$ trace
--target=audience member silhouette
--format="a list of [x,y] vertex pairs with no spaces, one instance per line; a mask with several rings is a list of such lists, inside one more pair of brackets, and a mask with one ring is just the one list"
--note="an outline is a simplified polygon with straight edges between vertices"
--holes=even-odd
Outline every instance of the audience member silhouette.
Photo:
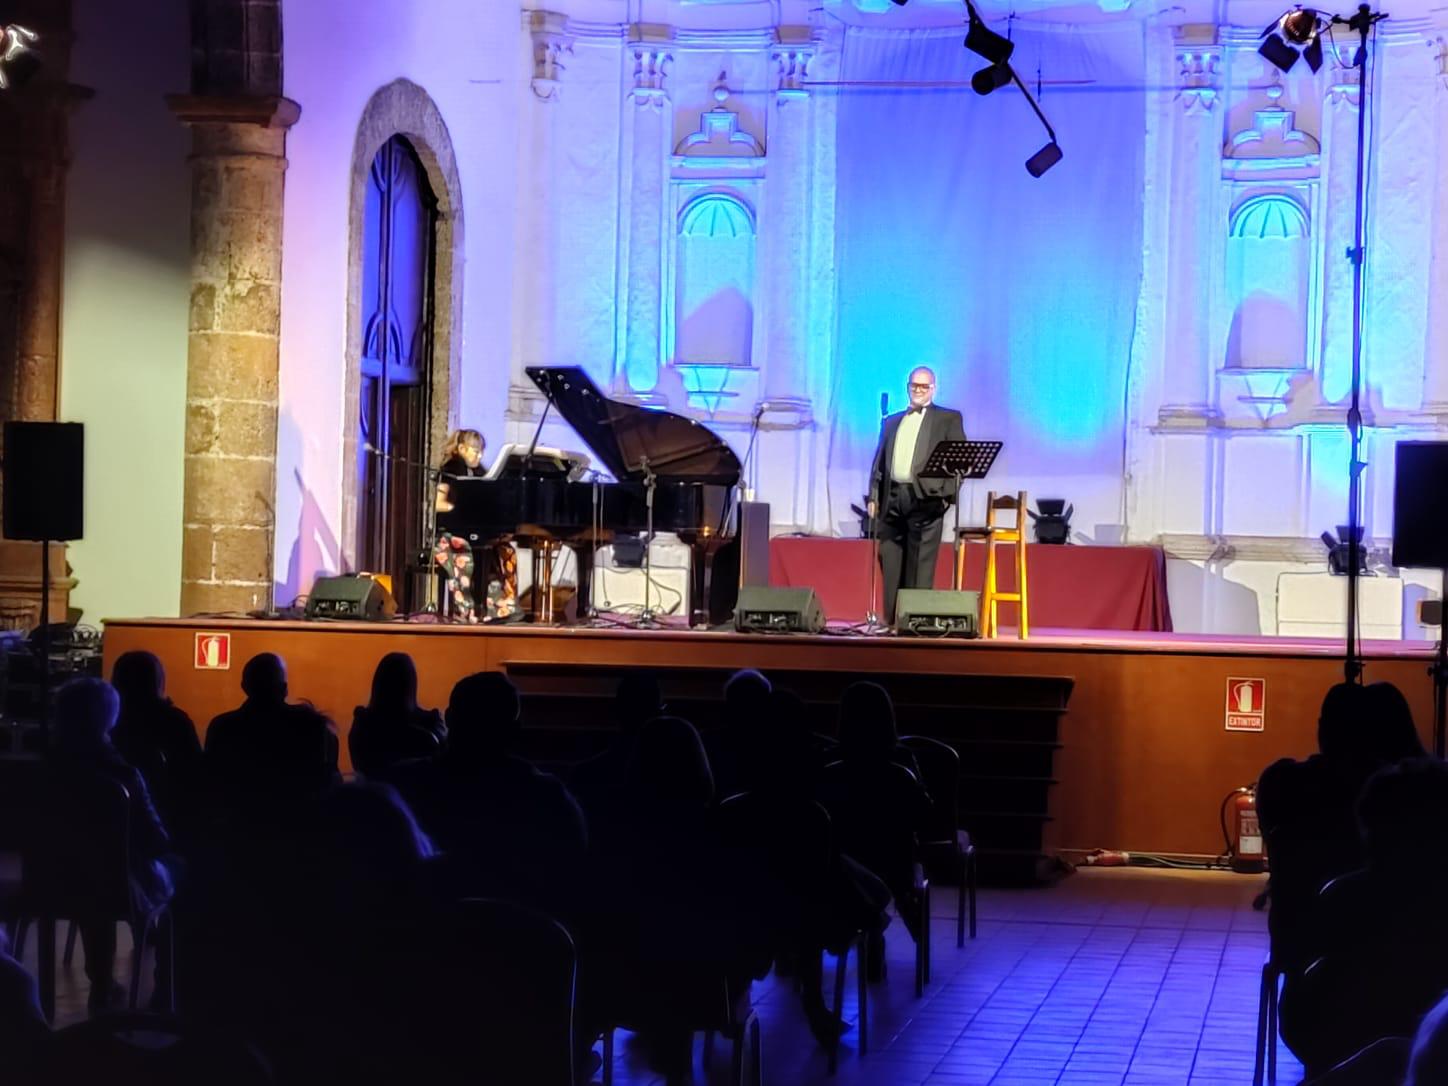
[[36,1054],[50,1034],[40,1003],[37,981],[12,955],[8,935],[0,927],[0,1078],[12,1076],[14,1081],[24,1081]]
[[1333,881],[1322,892],[1318,915],[1321,956],[1298,982],[1284,988],[1281,1011],[1281,1034],[1311,1075],[1326,1070],[1381,1037],[1410,1035],[1425,1012],[1448,987],[1448,935],[1440,921],[1448,910],[1448,765],[1434,758],[1410,759],[1381,770],[1366,783],[1358,806],[1367,866]]
[[240,805],[254,818],[286,820],[291,817],[290,808],[295,802],[313,800],[338,778],[339,743],[332,722],[308,703],[288,703],[287,671],[283,660],[273,653],[262,653],[248,660],[242,671],[242,688],[246,698],[241,707],[214,718],[206,734],[205,757],[212,779],[221,791],[221,802]]
[[[883,687],[871,682],[856,682],[845,689],[841,700],[838,762],[827,768],[821,778],[820,798],[830,815],[839,847],[884,880],[912,937],[918,939],[920,900],[913,884],[918,834],[929,816],[930,800],[916,773],[902,763],[907,759],[912,766],[915,759],[899,744],[892,701]],[[873,949],[883,953],[883,940]]]
[[203,750],[193,721],[166,694],[164,669],[158,657],[148,651],[134,650],[121,654],[113,666],[111,681],[120,698],[120,714],[111,740],[124,759],[142,773],[152,797],[169,827],[175,828],[188,819],[200,782]]
[[427,991],[426,963],[419,959],[420,933],[430,924],[434,910],[428,867],[435,849],[395,790],[380,783],[350,783],[333,788],[321,801],[314,840],[314,855],[296,907],[303,917],[294,929],[302,939],[289,955],[306,1002],[297,1012],[301,1020],[316,1026],[295,1034],[302,1049],[293,1060],[308,1069],[302,1078],[394,1083],[409,1079],[408,1067],[431,1009],[416,1008],[418,991]]
[[[168,900],[175,891],[171,841],[153,804],[142,775],[121,756],[110,740],[120,709],[118,696],[111,686],[99,678],[78,678],[65,683],[56,696],[49,767],[66,789],[80,789],[102,780],[122,785],[129,795],[128,830],[131,891],[138,913],[145,913]],[[113,978],[116,943],[115,919],[78,918],[85,954],[85,971],[90,984],[89,1007],[94,1011],[103,1010],[118,1002],[123,994]]]
[[1367,685],[1364,689],[1368,723],[1367,740],[1378,765],[1385,765],[1411,758],[1424,757],[1426,752],[1414,722],[1410,706],[1401,691],[1392,683],[1384,681]]
[[1444,997],[1424,1016],[1414,1039],[1404,1086],[1440,1086],[1448,1081],[1448,996]]
[[633,755],[638,734],[648,721],[662,714],[664,706],[657,678],[649,672],[633,672],[620,679],[613,705],[614,723],[617,731],[607,747],[597,755],[578,764],[570,775],[569,787],[590,820],[612,805],[615,794],[624,780],[626,767]]
[[577,803],[556,776],[541,772],[512,752],[520,727],[520,700],[515,686],[501,673],[483,672],[461,679],[453,689],[446,714],[449,747],[434,758],[402,763],[389,775],[423,827],[445,854],[443,863],[454,889],[465,895],[511,898],[565,918],[571,912],[586,850],[585,820]]
[[702,1023],[719,1021],[716,1007],[728,982],[730,992],[747,993],[750,979],[767,973],[771,957],[765,934],[740,921],[759,891],[723,849],[712,814],[713,779],[703,747],[693,725],[677,717],[656,717],[643,726],[622,776],[619,801],[592,834],[591,907],[584,927],[586,1006],[593,1025],[622,1024],[645,1033],[655,1070],[677,1073],[687,1064],[691,1031]]
[[724,688],[724,727],[706,736],[705,744],[715,783],[716,794],[721,800],[754,787],[746,768],[756,742],[754,735],[763,725],[768,715],[772,690],[771,682],[758,670],[746,669],[734,673],[726,682]]
[[1318,955],[1312,918],[1320,889],[1331,879],[1357,868],[1363,861],[1355,805],[1364,780],[1383,763],[1375,745],[1371,698],[1358,684],[1342,683],[1331,688],[1323,700],[1318,723],[1318,753],[1301,762],[1285,758],[1272,764],[1261,774],[1257,795],[1258,814],[1271,857],[1269,929],[1274,959],[1288,975],[1288,983]]
[[802,1002],[811,1030],[822,1043],[831,1043],[847,1026],[824,1005],[820,954],[826,949],[839,954],[859,932],[878,933],[888,924],[889,890],[880,879],[838,849],[827,813],[815,799],[819,767],[813,738],[804,721],[803,703],[796,695],[777,691],[770,695],[763,724],[745,733],[749,743],[743,769],[754,788],[722,810],[727,840],[749,866],[750,880],[766,889],[757,899],[759,915],[750,917],[742,906],[739,914],[746,925],[766,931],[775,954],[797,964]]
[[349,751],[353,768],[365,776],[372,777],[403,761],[435,754],[446,741],[446,726],[438,709],[422,709],[417,702],[418,677],[413,658],[404,652],[386,654],[379,662],[374,672],[369,704],[356,707],[348,740]]

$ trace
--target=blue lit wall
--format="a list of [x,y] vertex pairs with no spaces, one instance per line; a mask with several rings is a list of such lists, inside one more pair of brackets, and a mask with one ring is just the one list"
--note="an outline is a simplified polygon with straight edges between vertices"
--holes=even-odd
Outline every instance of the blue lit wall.
[[[1126,372],[1142,270],[1142,192],[1145,110],[1143,38],[1139,27],[1041,32],[1015,27],[1015,64],[1024,77],[1089,82],[1045,88],[1042,104],[1057,132],[1066,157],[1040,180],[1028,176],[1023,163],[1047,141],[1024,96],[1011,88],[982,99],[967,86],[943,89],[847,88],[840,93],[838,160],[838,360],[834,376],[834,469],[867,463],[878,429],[880,393],[890,392],[892,410],[903,406],[905,375],[914,364],[931,364],[939,376],[939,401],[963,409],[970,436],[1004,439],[1007,451],[994,478],[1074,475],[1121,476]],[[854,81],[966,81],[985,63],[962,47],[961,33],[851,31],[846,40],[842,77]]]

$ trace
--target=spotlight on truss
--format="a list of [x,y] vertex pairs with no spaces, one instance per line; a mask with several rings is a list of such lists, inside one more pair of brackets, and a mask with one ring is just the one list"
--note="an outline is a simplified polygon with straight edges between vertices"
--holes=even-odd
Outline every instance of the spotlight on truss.
[[1289,71],[1301,56],[1314,73],[1320,69],[1323,59],[1321,32],[1329,21],[1314,9],[1298,7],[1285,13],[1263,31],[1259,53],[1284,72]]

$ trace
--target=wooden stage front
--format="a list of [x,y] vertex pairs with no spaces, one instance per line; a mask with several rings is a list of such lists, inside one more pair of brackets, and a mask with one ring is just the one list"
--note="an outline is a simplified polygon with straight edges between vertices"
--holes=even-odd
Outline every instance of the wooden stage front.
[[[707,728],[725,675],[736,668],[757,667],[804,696],[816,714],[815,730],[833,732],[833,702],[843,685],[862,677],[886,684],[900,705],[901,729],[935,734],[961,745],[966,776],[980,763],[979,834],[1026,851],[1065,852],[1106,848],[1166,854],[1215,856],[1223,850],[1218,809],[1229,790],[1252,782],[1270,760],[1314,751],[1317,710],[1326,689],[1341,678],[1340,644],[1324,640],[1041,631],[1027,641],[943,641],[896,637],[760,635],[680,630],[448,626],[424,623],[333,623],[199,618],[107,621],[104,642],[106,674],[119,653],[144,647],[163,658],[171,695],[201,726],[239,702],[241,664],[258,651],[278,652],[289,664],[292,696],[307,699],[332,716],[345,736],[355,705],[366,701],[373,667],[384,653],[405,650],[417,660],[423,704],[445,705],[451,685],[464,674],[492,668],[510,673],[525,693],[525,728],[600,744],[607,698],[621,669],[658,670],[671,708]],[[1397,683],[1407,697],[1426,743],[1432,720],[1431,644],[1367,641],[1367,680]],[[1244,678],[1266,683],[1262,731],[1226,729],[1228,685]],[[1013,842],[1004,809],[1032,789],[1050,816],[1037,846]],[[196,667],[198,635],[229,634],[229,670]]]

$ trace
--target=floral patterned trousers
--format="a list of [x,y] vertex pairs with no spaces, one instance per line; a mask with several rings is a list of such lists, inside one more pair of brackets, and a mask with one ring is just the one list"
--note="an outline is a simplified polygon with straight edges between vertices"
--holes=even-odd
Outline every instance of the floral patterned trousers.
[[[453,621],[471,623],[478,622],[477,602],[474,591],[475,563],[473,547],[466,538],[443,532],[436,545],[433,556],[446,579]],[[486,579],[485,613],[487,618],[509,618],[517,611],[517,560],[515,548],[509,543],[497,543],[485,549],[483,573]]]

